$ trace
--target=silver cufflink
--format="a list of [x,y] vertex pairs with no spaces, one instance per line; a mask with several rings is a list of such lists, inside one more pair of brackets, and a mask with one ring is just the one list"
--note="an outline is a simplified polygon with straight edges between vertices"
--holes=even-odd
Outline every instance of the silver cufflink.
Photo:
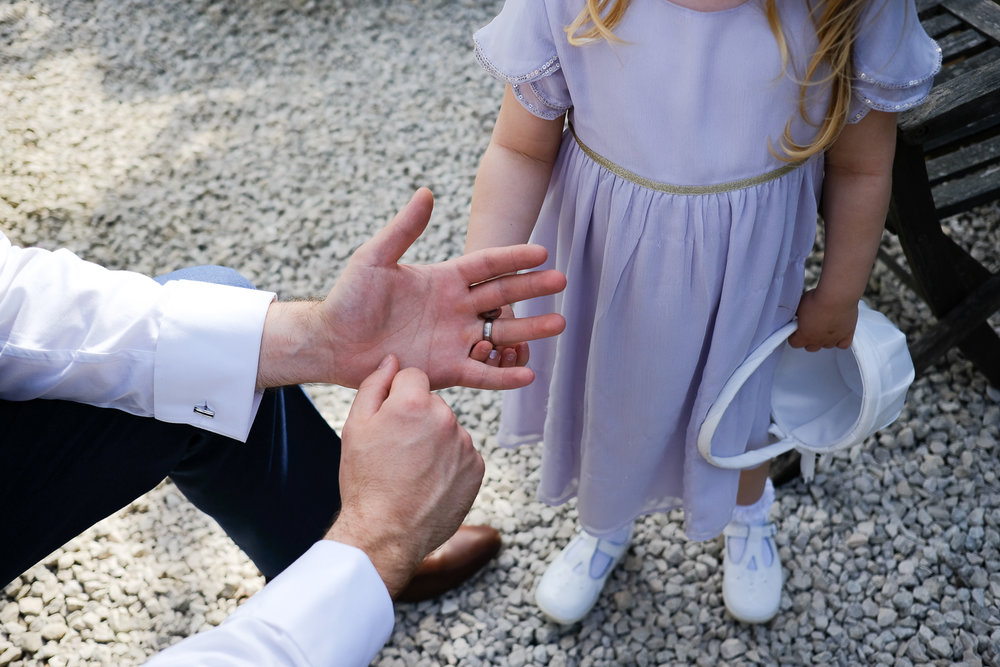
[[209,418],[214,418],[215,412],[208,407],[207,403],[200,406],[196,404],[193,408],[193,411],[198,414],[205,416]]

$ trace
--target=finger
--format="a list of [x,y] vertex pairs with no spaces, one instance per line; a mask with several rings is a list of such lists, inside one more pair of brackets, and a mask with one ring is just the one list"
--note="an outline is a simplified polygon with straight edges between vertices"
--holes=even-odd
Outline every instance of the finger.
[[483,340],[476,343],[470,352],[470,358],[481,363],[486,363],[489,359],[490,355],[494,350],[493,346],[487,341]]
[[566,324],[565,319],[562,315],[555,313],[541,315],[524,318],[503,318],[493,321],[491,336],[494,346],[499,347],[512,346],[518,343],[557,335],[565,329]]
[[504,368],[511,368],[526,365],[526,356],[524,363],[521,363],[522,355],[522,351],[527,349],[526,343],[519,343],[516,345],[507,347],[497,348],[494,350],[495,354],[491,365],[495,365]]
[[499,363],[501,367],[508,368],[518,366],[518,346],[504,348],[500,355]]
[[421,188],[416,191],[411,199],[394,217],[391,221],[355,252],[355,256],[359,257],[368,264],[379,265],[390,265],[398,262],[402,256],[423,232],[429,222],[433,206],[433,196],[428,188]]
[[520,355],[519,348],[527,344],[520,343],[514,346],[492,349],[485,363],[495,367],[509,368],[524,364],[517,364]]
[[477,312],[485,312],[497,307],[540,296],[555,294],[562,291],[566,286],[565,274],[551,269],[506,276],[475,285],[471,292]]
[[520,388],[529,384],[534,380],[535,375],[531,369],[524,367],[518,367],[506,368],[490,366],[470,359],[460,368],[457,380],[455,384],[476,389],[497,390],[504,390]]
[[399,371],[393,379],[390,394],[394,394],[398,392],[411,395],[422,396],[430,393],[430,385],[428,377],[424,371],[414,367],[409,367]]
[[[491,345],[490,344],[489,349],[482,363],[495,368],[500,365],[500,361],[503,357],[500,351]],[[485,341],[487,345],[489,345],[489,342]],[[482,343],[478,344],[482,346]]]
[[537,267],[546,261],[548,254],[544,247],[532,244],[486,248],[451,260],[467,284],[471,285],[493,279],[503,275]]
[[390,388],[399,369],[399,363],[395,355],[388,355],[380,364],[378,368],[363,381],[359,387],[357,394],[349,412],[349,420],[355,416],[363,418],[369,417],[377,412],[390,393]]
[[525,341],[516,345],[517,355],[516,366],[524,366],[528,363],[530,356],[530,346]]

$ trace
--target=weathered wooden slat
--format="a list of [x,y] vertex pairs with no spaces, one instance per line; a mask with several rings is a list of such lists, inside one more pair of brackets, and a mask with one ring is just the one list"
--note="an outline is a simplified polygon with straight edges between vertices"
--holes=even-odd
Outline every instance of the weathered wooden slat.
[[995,42],[1000,43],[1000,4],[992,0],[942,0],[940,5],[969,24],[992,38]]
[[[942,59],[947,61],[962,57],[966,53],[974,52],[978,49],[983,48],[991,42],[980,32],[970,29],[963,30],[951,32],[935,39],[942,50]],[[946,72],[951,68],[944,68]]]
[[929,12],[941,4],[941,0],[916,0],[915,4],[919,15],[922,15]]
[[925,138],[923,144],[924,152],[929,155],[938,155],[955,150],[956,147],[980,140],[984,136],[988,136],[1000,128],[1000,112],[985,116],[973,118],[971,122],[943,129],[933,136]]
[[[928,178],[933,186],[947,180],[961,177],[972,171],[983,168],[991,163],[1000,162],[1000,135],[965,146],[960,149],[936,158],[928,159],[927,164]],[[1000,166],[997,175],[1000,179]]]
[[934,200],[938,215],[942,218],[984,204],[1000,197],[1000,166],[992,165],[985,169],[968,174],[963,177],[942,183],[932,189]]
[[933,88],[925,103],[901,116],[899,125],[908,138],[919,142],[925,137],[951,125],[968,123],[973,118],[991,114],[1000,110],[1000,61],[992,61],[975,70],[962,75]]
[[944,35],[963,25],[960,19],[951,13],[944,12],[921,22],[928,35],[936,39],[940,36]]
[[1000,47],[993,46],[983,51],[978,52],[973,55],[966,55],[956,61],[948,63],[935,77],[935,85],[942,85],[947,81],[984,66],[991,62],[1000,60]]

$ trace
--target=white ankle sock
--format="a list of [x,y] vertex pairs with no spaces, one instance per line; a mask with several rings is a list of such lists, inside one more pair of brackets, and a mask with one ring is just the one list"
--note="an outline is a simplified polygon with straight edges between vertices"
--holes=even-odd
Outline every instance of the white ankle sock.
[[[772,482],[768,477],[761,497],[755,503],[746,506],[735,505],[732,515],[732,522],[746,525],[764,525],[769,523],[769,513],[775,498],[775,494]],[[731,558],[735,561],[741,560],[746,546],[746,538],[730,536],[728,543]],[[764,567],[769,567],[773,561],[774,557],[769,543],[765,542],[762,555]],[[747,569],[756,569],[756,563],[751,562]]]
[[775,492],[771,479],[767,478],[762,495],[755,503],[746,506],[740,505],[735,505],[732,515],[733,521],[747,525],[763,525],[769,522],[769,511],[775,499]]

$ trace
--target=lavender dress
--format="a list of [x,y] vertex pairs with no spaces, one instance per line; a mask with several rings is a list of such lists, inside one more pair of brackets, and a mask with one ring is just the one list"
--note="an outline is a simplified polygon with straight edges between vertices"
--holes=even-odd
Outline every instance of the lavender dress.
[[[475,35],[477,60],[490,74],[510,84],[521,103],[534,115],[555,119],[568,110],[573,132],[567,130],[532,240],[550,248],[550,265],[566,273],[569,285],[563,294],[527,302],[518,314],[559,311],[567,318],[567,330],[555,340],[531,343],[536,382],[505,397],[499,442],[506,446],[543,441],[541,500],[556,505],[576,496],[582,525],[594,534],[607,534],[645,513],[684,507],[688,537],[706,540],[722,532],[735,502],[738,472],[714,468],[696,451],[697,430],[723,383],[754,346],[794,316],[803,286],[803,263],[813,244],[823,172],[822,155],[792,169],[768,151],[768,139],[776,146],[788,121],[798,142],[808,142],[815,130],[798,115],[798,80],[817,42],[804,0],[777,0],[792,59],[784,75],[779,51],[763,10],[765,0],[750,0],[733,9],[705,14],[662,0],[633,0],[616,33],[624,42],[570,46],[564,31],[584,5],[583,0],[508,0],[498,17]],[[851,119],[858,121],[871,108],[898,112],[922,102],[940,65],[940,50],[919,26],[912,0],[873,0],[863,19],[855,56],[858,79]],[[717,432],[712,450],[727,457],[766,442],[771,368],[758,373],[732,404]],[[818,89],[807,102],[813,118],[822,118],[829,92]]]

